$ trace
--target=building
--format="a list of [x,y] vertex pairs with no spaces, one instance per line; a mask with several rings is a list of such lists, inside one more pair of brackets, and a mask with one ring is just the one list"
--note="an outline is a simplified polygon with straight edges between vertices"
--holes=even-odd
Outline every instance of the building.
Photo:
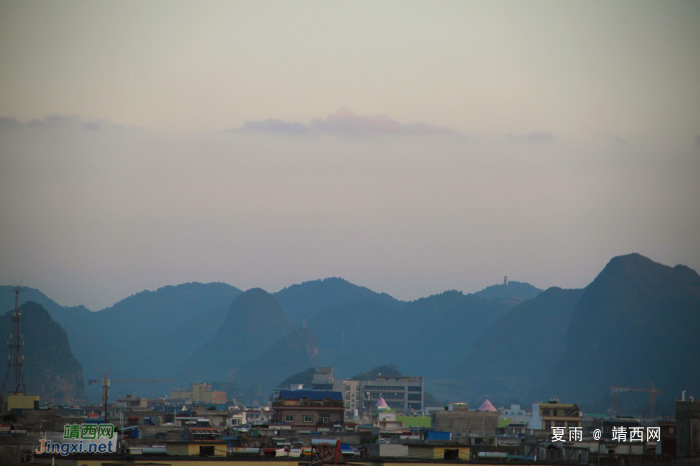
[[667,420],[659,421],[660,435],[660,445],[661,445],[659,453],[663,455],[676,456],[676,424],[675,420]]
[[572,404],[560,403],[556,400],[551,400],[546,403],[533,403],[532,408],[532,416],[529,423],[529,429],[534,430],[551,430],[552,427],[562,427],[566,428],[575,427],[582,427],[582,414],[577,404]]
[[131,409],[138,408],[148,408],[148,398],[137,397],[134,395],[128,395],[122,398],[117,398],[115,406],[118,408],[127,408]]
[[187,456],[210,457],[214,456],[219,457],[225,457],[227,454],[227,444],[220,440],[216,440],[190,441],[185,440],[181,441],[175,441],[167,442],[166,447],[167,456]]
[[353,420],[361,417],[361,410],[359,394],[359,387],[360,381],[354,380],[334,380],[332,367],[319,367],[313,377],[312,382],[312,389],[317,390],[328,390],[342,392],[345,409],[344,419]]
[[424,380],[422,376],[412,376],[390,377],[378,376],[376,380],[358,381],[355,399],[361,400],[361,408],[364,410],[370,410],[378,402],[380,398],[384,398],[388,406],[398,412],[408,412],[419,411],[423,409],[424,391]]
[[624,427],[627,432],[634,427],[641,427],[642,425],[639,420],[632,417],[618,416],[613,419],[605,419],[601,420],[602,439],[608,440],[612,440],[613,436],[613,428],[619,428]]
[[403,430],[403,423],[399,420],[396,419],[396,411],[389,407],[383,398],[380,398],[376,405],[376,411],[373,417],[373,435],[376,428],[378,434],[383,431]]
[[676,400],[676,464],[679,466],[700,466],[700,401],[695,401],[691,400],[692,401]]
[[504,419],[506,418],[510,420],[510,423],[523,424],[529,424],[533,414],[522,409],[521,409],[520,405],[512,404],[510,408],[506,408],[500,409],[501,413],[501,418]]
[[334,380],[331,367],[319,367],[312,381],[312,388],[316,390],[327,390],[338,391],[342,393],[345,407],[345,419],[360,419],[364,416],[368,416],[372,413],[377,402],[383,397],[389,408],[401,413],[420,411],[424,409],[424,380],[422,376],[412,376],[386,377],[379,375],[376,380]]
[[488,403],[491,409],[485,409],[486,402],[479,408],[485,408],[478,410],[469,410],[469,403],[454,403],[449,405],[442,410],[433,412],[431,416],[432,429],[451,432],[476,433],[484,435],[495,435],[498,425],[499,413]]
[[342,387],[342,381],[336,381],[333,377],[333,372],[332,367],[318,367],[317,372],[313,375],[312,384],[312,389],[317,390],[322,390],[341,391]]
[[297,430],[317,432],[319,428],[330,428],[334,425],[343,424],[345,409],[341,392],[322,390],[280,390],[279,397],[273,401],[274,422],[282,422]]
[[8,412],[14,409],[37,409],[39,405],[40,397],[32,395],[27,395],[23,393],[4,395],[2,398],[2,412]]
[[444,459],[451,460],[471,460],[471,447],[463,444],[458,444],[455,442],[430,442],[432,443],[412,444],[408,444],[408,456],[413,459],[434,460]]
[[172,391],[172,398],[179,400],[189,400],[196,403],[226,404],[226,392],[222,391],[211,391],[211,384],[201,383],[199,384],[193,384],[190,389],[184,389],[180,388]]

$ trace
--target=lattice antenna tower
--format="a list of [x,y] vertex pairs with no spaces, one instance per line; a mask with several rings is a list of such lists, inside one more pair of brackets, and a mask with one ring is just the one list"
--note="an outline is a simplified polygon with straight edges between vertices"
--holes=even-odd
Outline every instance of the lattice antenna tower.
[[21,353],[24,342],[20,331],[21,315],[21,311],[19,308],[19,294],[26,288],[20,283],[11,285],[6,291],[15,293],[15,308],[12,315],[13,327],[11,335],[7,343],[10,350],[8,361],[8,371],[1,390],[0,394],[5,394],[7,389],[10,394],[26,393],[26,388],[22,368],[24,361],[24,357]]

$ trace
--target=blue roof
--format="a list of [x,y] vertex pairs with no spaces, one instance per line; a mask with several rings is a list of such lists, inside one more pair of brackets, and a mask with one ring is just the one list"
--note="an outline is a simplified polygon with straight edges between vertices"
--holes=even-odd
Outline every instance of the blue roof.
[[285,400],[300,400],[304,398],[315,401],[320,401],[327,398],[331,400],[343,401],[342,393],[337,391],[317,390],[280,390],[280,394],[279,398]]

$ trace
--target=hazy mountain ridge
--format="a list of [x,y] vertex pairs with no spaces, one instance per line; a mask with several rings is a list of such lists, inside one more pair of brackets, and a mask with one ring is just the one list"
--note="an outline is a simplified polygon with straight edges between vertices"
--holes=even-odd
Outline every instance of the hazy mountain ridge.
[[[75,398],[84,398],[84,384],[81,364],[73,355],[67,334],[60,324],[54,321],[49,313],[42,305],[32,301],[28,301],[21,305],[22,317],[20,330],[25,342],[22,352],[24,359],[23,373],[28,393],[32,395],[39,395],[43,401],[49,400],[59,403],[71,403]],[[8,338],[13,329],[12,310],[0,316],[0,334]],[[0,360],[8,361],[9,348],[3,344],[0,348]],[[1,375],[4,382],[7,372],[6,368]],[[95,347],[96,352],[103,351],[101,347]]]
[[256,356],[241,369],[238,377],[241,384],[260,384],[264,396],[274,389],[282,378],[292,376],[309,367],[317,365],[319,352],[316,338],[311,330],[307,328],[298,328],[289,332]]
[[480,291],[473,293],[475,296],[483,299],[500,300],[511,302],[517,304],[537,297],[537,296],[544,291],[525,282],[509,281],[508,284],[498,284],[489,286]]
[[[223,283],[186,283],[179,285],[162,287],[154,291],[143,291],[130,296],[101,311],[91,312],[82,306],[70,307],[61,306],[38,290],[26,289],[19,294],[21,302],[34,297],[48,304],[47,310],[61,325],[67,333],[73,353],[80,362],[87,378],[98,378],[105,372],[119,374],[125,378],[170,378],[180,362],[171,357],[187,346],[182,343],[187,340],[198,341],[199,332],[190,337],[184,334],[185,339],[175,340],[171,334],[190,319],[213,307],[224,305],[228,307],[233,299],[241,293],[239,289]],[[146,388],[142,386],[120,384],[113,387],[114,394],[119,395]],[[1,293],[7,309],[14,308],[12,293]],[[85,388],[89,396],[98,397],[100,388],[96,385]],[[147,390],[162,390],[163,386],[152,386]]]
[[231,370],[240,370],[248,363],[284,336],[292,327],[284,311],[272,295],[259,288],[253,288],[239,295],[231,304],[226,319],[213,336],[193,352],[185,362],[180,372],[183,380],[226,380]]
[[609,393],[609,386],[648,388],[652,382],[655,387],[664,391],[665,396],[672,397],[687,388],[700,386],[700,321],[700,276],[690,268],[680,265],[671,267],[660,264],[638,254],[614,257],[586,289],[575,309],[566,334],[566,348],[560,359],[553,367],[549,376],[549,389],[582,400],[593,401]]
[[[557,395],[582,401],[601,398],[612,383],[645,388],[651,382],[665,391],[700,383],[683,371],[700,369],[689,355],[700,350],[694,336],[700,333],[700,277],[686,266],[667,267],[635,254],[613,258],[585,290],[565,290],[553,287],[541,293],[529,284],[517,282],[510,295],[498,295],[506,285],[495,285],[470,295],[452,290],[406,303],[336,278],[296,284],[272,295],[258,288],[243,292],[226,284],[212,284],[210,296],[207,285],[165,287],[154,292],[138,293],[109,308],[109,319],[94,321],[101,312],[91,312],[82,307],[64,308],[35,290],[67,322],[66,333],[78,342],[75,355],[90,371],[91,379],[106,370],[136,377],[179,377],[178,386],[197,381],[224,382],[234,370],[241,383],[254,383],[255,376],[270,386],[310,366],[333,366],[336,377],[349,377],[370,367],[394,364],[404,374],[425,376],[429,390],[442,400],[476,401],[486,395],[507,401],[512,397],[537,399]],[[281,296],[299,319],[320,308],[309,318],[306,330],[289,321],[289,311],[278,301]],[[525,294],[524,290],[537,296],[518,305],[512,298]],[[150,392],[167,393],[171,387],[164,384],[150,387]],[[114,386],[121,394],[146,387]],[[592,357],[591,342],[606,350]],[[84,332],[73,333],[73,322],[79,322]],[[616,355],[603,364],[603,353]],[[638,355],[646,348],[645,358],[633,359]],[[302,298],[312,303],[305,310]],[[106,351],[91,351],[98,344]],[[111,327],[105,323],[116,317]],[[294,348],[288,355],[283,348]]]
[[[23,287],[19,296],[19,302],[20,306],[25,303],[31,301],[41,305],[51,316],[53,320],[63,326],[67,323],[70,324],[74,322],[76,318],[83,318],[89,315],[91,311],[82,305],[76,306],[62,306],[39,290],[28,287]],[[14,309],[14,293],[10,292],[12,287],[8,286],[0,286],[0,290],[6,291],[0,294],[0,310],[5,310]]]
[[273,294],[282,307],[286,311],[291,322],[297,325],[301,324],[303,319],[308,319],[317,313],[340,305],[359,302],[374,302],[399,307],[404,303],[385,293],[377,293],[365,287],[359,286],[337,277],[330,277],[324,279],[309,281],[287,287]]
[[333,365],[337,372],[349,376],[371,367],[387,364],[395,364],[402,373],[410,375],[421,375],[431,378],[441,375],[455,365],[451,358],[465,353],[491,325],[512,306],[507,303],[485,300],[453,290],[407,303],[399,307],[373,302],[345,304],[319,313],[309,320],[309,326],[317,336],[324,364]]
[[[568,290],[552,287],[508,311],[474,345],[460,364],[445,377],[446,380],[454,380],[466,384],[473,393],[479,396],[505,400],[521,397],[532,390],[538,384],[543,373],[547,374],[552,363],[560,358],[565,349],[565,334],[573,314],[573,310],[583,293],[580,289]],[[442,385],[450,383],[443,381]]]
[[700,276],[687,266],[668,267],[637,254],[614,257],[584,290],[565,290],[550,288],[537,297],[514,308],[475,345],[463,362],[444,379],[432,382],[428,388],[439,396],[476,401],[486,396],[504,403],[514,399],[539,400],[555,396],[586,403],[594,403],[609,395],[611,385],[648,389],[651,383],[671,399],[683,389],[700,386],[700,338]]

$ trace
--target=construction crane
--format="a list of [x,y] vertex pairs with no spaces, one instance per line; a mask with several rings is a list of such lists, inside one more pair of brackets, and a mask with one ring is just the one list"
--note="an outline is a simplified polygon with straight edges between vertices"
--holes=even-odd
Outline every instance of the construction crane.
[[651,419],[654,419],[654,414],[655,394],[662,394],[662,391],[654,389],[653,383],[651,383],[651,388],[649,389],[634,388],[624,387],[610,387],[613,397],[613,410],[616,414],[618,406],[617,399],[617,394],[621,392],[626,392],[630,391],[643,392],[649,393],[650,401],[650,415]]
[[108,422],[107,417],[107,407],[109,392],[109,388],[112,383],[141,383],[143,382],[148,383],[171,382],[175,382],[177,379],[137,379],[115,380],[111,380],[107,378],[107,374],[105,371],[102,381],[96,379],[92,379],[88,380],[88,384],[91,385],[94,383],[102,383],[102,402],[104,407],[105,419],[105,424]]

